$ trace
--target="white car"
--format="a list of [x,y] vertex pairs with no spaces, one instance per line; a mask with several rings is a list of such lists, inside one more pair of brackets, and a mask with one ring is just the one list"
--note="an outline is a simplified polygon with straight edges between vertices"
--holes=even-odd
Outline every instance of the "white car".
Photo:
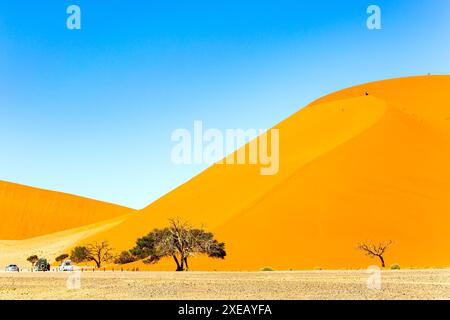
[[14,264],[9,264],[11,265],[6,266],[5,271],[8,272],[19,272],[20,270],[18,266]]
[[59,271],[68,271],[70,272],[74,271],[74,268],[72,264],[71,260],[67,260],[63,261],[59,268]]

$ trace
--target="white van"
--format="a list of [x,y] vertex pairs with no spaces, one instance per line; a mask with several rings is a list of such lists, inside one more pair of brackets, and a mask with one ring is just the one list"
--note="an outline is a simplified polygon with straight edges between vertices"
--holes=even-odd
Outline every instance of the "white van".
[[71,260],[66,260],[62,262],[59,268],[59,271],[68,271],[72,272],[74,269],[73,265],[72,264]]

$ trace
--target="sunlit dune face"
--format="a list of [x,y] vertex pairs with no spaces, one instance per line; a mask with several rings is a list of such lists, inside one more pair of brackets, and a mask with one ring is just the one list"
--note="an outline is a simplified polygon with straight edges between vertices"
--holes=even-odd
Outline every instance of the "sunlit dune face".
[[0,181],[0,217],[2,222],[0,225],[0,240],[20,240],[44,235],[70,229],[121,216],[134,210],[128,208],[62,193],[33,188],[11,183]]
[[[379,261],[369,259],[356,249],[358,242],[393,240],[394,244],[386,254],[386,264],[398,263],[404,266],[426,266],[450,266],[450,232],[450,97],[446,94],[450,88],[450,76],[428,76],[397,79],[372,83],[347,89],[322,98],[308,106],[276,126],[280,136],[279,174],[272,176],[262,176],[258,168],[250,165],[228,166],[215,165],[164,197],[117,225],[99,232],[73,244],[80,244],[98,240],[108,240],[117,251],[131,248],[137,238],[146,234],[156,227],[165,226],[169,217],[178,217],[198,226],[202,225],[213,232],[219,240],[225,242],[228,254],[225,260],[215,260],[204,258],[192,259],[191,270],[257,270],[267,265],[278,270],[322,268],[364,268]],[[142,268],[173,270],[173,263],[167,260],[155,266],[149,266],[138,262],[133,264]]]

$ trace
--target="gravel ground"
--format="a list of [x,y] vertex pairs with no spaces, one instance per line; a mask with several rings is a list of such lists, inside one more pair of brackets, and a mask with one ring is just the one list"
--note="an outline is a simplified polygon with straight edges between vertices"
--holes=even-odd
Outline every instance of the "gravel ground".
[[112,272],[54,273],[31,273],[27,272],[15,273],[0,273],[0,299],[160,299],[239,299],[243,300],[252,299],[407,299],[450,299],[450,270],[402,270],[398,271],[383,271],[381,275],[381,289],[369,289],[367,283],[370,275],[364,271],[254,272],[188,272],[184,273],[166,272]]

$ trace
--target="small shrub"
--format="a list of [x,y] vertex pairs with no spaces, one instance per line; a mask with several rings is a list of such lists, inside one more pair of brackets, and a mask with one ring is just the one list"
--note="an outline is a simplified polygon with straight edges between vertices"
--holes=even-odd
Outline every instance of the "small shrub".
[[399,264],[392,264],[390,268],[392,270],[400,270],[401,268]]
[[128,251],[123,251],[114,261],[115,264],[127,264],[136,261],[136,258]]
[[55,258],[56,262],[61,262],[69,257],[69,255],[67,254],[63,254],[59,255],[56,259]]
[[273,268],[269,267],[265,267],[260,270],[264,272],[275,271]]
[[32,269],[36,263],[37,261],[38,263],[39,257],[37,255],[33,255],[27,258],[28,263],[29,261],[32,265]]

